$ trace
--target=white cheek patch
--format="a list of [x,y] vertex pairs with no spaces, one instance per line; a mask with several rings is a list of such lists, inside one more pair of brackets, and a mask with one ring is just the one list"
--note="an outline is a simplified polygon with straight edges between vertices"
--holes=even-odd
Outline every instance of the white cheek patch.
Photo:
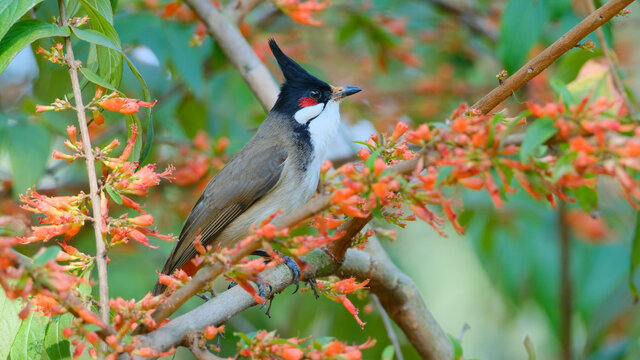
[[305,124],[311,119],[319,115],[323,110],[325,105],[322,103],[314,105],[305,107],[297,111],[294,115],[296,121],[301,124]]

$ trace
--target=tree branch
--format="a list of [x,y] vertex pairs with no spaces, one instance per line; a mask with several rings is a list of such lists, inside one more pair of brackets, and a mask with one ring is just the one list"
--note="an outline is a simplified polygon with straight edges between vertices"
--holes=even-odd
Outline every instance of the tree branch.
[[217,356],[212,353],[205,347],[206,342],[202,343],[203,341],[199,335],[195,332],[190,332],[186,337],[184,341],[184,345],[190,349],[194,356],[198,360],[223,360],[223,358]]
[[360,280],[370,279],[370,289],[377,296],[388,314],[401,328],[423,359],[432,360],[453,359],[453,349],[449,340],[427,308],[419,291],[411,279],[394,265],[380,244],[372,238],[364,251],[349,250],[346,255],[344,263],[338,272],[341,277],[348,277],[352,276]]
[[497,87],[478,101],[473,107],[484,114],[489,112],[510,96],[514,92],[540,73],[554,62],[563,54],[575,47],[580,41],[596,29],[603,25],[632,2],[634,0],[611,0],[603,6],[589,15],[578,24],[539,54],[528,62],[515,73],[504,81],[503,84]]
[[262,105],[267,111],[271,109],[277,98],[279,91],[279,87],[272,77],[269,71],[256,55],[251,47],[238,29],[230,20],[230,19],[221,13],[207,0],[183,0],[197,15],[206,24],[209,34],[223,50],[231,62],[247,83]]
[[[110,324],[108,303],[109,295],[107,273],[107,265],[106,261],[107,257],[105,245],[102,236],[102,221],[101,204],[97,178],[95,168],[95,161],[87,124],[81,90],[79,83],[77,68],[70,37],[65,37],[66,52],[65,59],[68,66],[75,102],[75,108],[77,115],[83,146],[83,153],[86,161],[86,165],[90,189],[90,198],[92,205],[92,216],[96,247],[96,258],[98,273],[99,285],[100,319],[105,324]],[[65,4],[63,0],[58,0],[58,4],[61,18],[62,26],[68,26],[66,14]]]

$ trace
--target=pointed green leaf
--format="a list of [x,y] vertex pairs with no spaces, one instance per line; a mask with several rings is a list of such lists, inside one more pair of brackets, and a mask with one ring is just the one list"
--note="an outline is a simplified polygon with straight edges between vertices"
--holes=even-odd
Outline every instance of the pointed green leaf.
[[48,322],[45,318],[32,311],[27,318],[22,323],[13,343],[11,350],[11,360],[25,360],[40,359],[43,348],[45,332]]
[[40,20],[29,19],[15,23],[9,30],[0,42],[0,73],[4,70],[15,56],[28,45],[39,39],[57,36],[68,36],[70,32],[68,27],[60,27],[56,25],[46,23]]
[[43,251],[38,254],[33,260],[33,265],[37,266],[41,266],[46,264],[49,260],[54,260],[57,256],[60,251],[60,247],[56,245],[46,247]]
[[528,126],[526,131],[524,140],[523,140],[520,154],[520,158],[523,162],[533,155],[538,148],[557,133],[558,129],[556,128],[552,119],[546,117],[544,118],[538,119]]
[[105,88],[113,91],[117,91],[117,89],[107,81],[99,75],[92,70],[88,68],[82,67],[80,67],[79,70],[86,79],[95,84],[101,86]]
[[111,187],[112,186],[107,185],[105,188],[110,196],[118,205],[122,205],[122,198],[120,194]]
[[113,16],[111,6],[109,1],[99,0],[79,0],[91,19],[90,23],[92,30],[107,38],[109,42],[115,45],[115,49],[108,46],[97,47],[98,69],[98,74],[116,87],[118,87],[122,78],[123,68],[123,55],[120,49],[120,39],[113,25]]
[[582,186],[571,190],[575,196],[578,202],[584,211],[590,213],[597,211],[598,207],[598,196],[597,189],[591,188],[586,186]]
[[20,327],[20,321],[18,314],[20,310],[15,301],[8,298],[5,293],[3,288],[0,285],[0,340],[0,360],[8,359],[7,358],[11,350],[12,344],[17,333]]
[[22,16],[34,6],[43,1],[41,0],[7,0],[3,1],[0,1],[0,39],[2,39],[12,25],[18,21]]

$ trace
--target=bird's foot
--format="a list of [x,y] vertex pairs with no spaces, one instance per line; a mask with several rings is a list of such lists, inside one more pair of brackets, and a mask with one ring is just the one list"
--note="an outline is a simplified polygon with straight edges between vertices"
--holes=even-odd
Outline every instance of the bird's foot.
[[205,301],[205,302],[210,300],[216,296],[215,290],[211,289],[207,292],[205,292],[197,294],[195,295],[197,296]]
[[313,292],[316,299],[316,301],[319,297],[319,294],[318,294],[316,282],[315,278],[311,278],[307,280],[307,283],[311,288]]
[[[299,290],[299,286],[300,268],[297,264],[293,258],[283,255],[284,263],[293,273],[293,277],[294,283],[296,287],[293,293],[294,294]],[[271,262],[271,257],[267,251],[263,250],[257,250],[251,253],[255,255],[263,257],[265,259],[265,263]]]

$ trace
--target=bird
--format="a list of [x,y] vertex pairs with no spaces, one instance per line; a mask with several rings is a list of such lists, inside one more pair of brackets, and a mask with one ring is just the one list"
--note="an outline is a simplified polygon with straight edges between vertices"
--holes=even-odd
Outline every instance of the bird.
[[[169,275],[180,268],[191,275],[198,271],[191,261],[197,253],[194,242],[198,235],[203,246],[228,248],[250,235],[250,229],[277,212],[282,216],[292,212],[309,200],[317,189],[320,177],[320,169],[325,157],[330,140],[336,135],[340,121],[339,105],[346,97],[361,92],[361,88],[353,86],[333,86],[312,75],[282,51],[274,39],[269,39],[269,46],[284,77],[277,100],[252,138],[207,185],[185,221],[177,242],[163,266],[161,273]],[[164,291],[165,286],[157,282],[152,293],[157,295]]]

